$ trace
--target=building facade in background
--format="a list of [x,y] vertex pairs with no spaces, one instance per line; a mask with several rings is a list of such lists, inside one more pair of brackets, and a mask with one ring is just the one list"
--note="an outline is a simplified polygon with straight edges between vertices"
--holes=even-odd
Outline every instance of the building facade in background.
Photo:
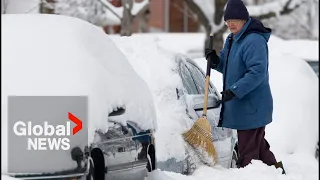
[[[133,23],[133,33],[142,32],[197,32],[199,29],[199,23],[195,20],[194,15],[187,7],[183,0],[150,0],[149,10],[145,11],[140,19],[136,18]],[[57,0],[44,0],[46,1],[38,0],[1,0],[1,8],[2,14],[6,13],[15,14],[19,13],[26,14],[34,13],[55,14],[54,10],[47,4],[54,4]],[[121,25],[116,25],[114,26],[106,26],[102,27],[106,33],[111,34],[120,33]],[[118,7],[122,7],[121,0],[108,0],[113,6]],[[140,2],[143,0],[132,0],[136,2]]]
[[[133,32],[198,32],[200,27],[199,23],[195,20],[194,15],[188,8],[185,3],[181,0],[150,0],[149,11],[146,12],[145,20],[140,20],[135,19],[133,27]],[[111,26],[113,27],[108,26],[104,27],[105,32],[110,34],[115,33],[120,33],[120,25],[118,26]],[[121,0],[114,0],[110,1],[115,7],[121,7]],[[135,0],[136,2],[140,2],[142,0]]]

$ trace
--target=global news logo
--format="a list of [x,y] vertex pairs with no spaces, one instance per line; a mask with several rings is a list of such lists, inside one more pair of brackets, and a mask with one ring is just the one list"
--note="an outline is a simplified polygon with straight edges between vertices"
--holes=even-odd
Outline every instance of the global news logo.
[[[27,140],[27,150],[70,150],[70,136],[75,135],[82,129],[82,121],[74,115],[68,111],[68,119],[65,124],[53,125],[48,122],[49,121],[44,121],[43,124],[34,124],[30,121],[25,122],[20,120],[14,123],[13,127],[13,131],[16,136],[24,137],[28,137]],[[72,135],[71,132],[71,121],[77,125],[72,129]]]

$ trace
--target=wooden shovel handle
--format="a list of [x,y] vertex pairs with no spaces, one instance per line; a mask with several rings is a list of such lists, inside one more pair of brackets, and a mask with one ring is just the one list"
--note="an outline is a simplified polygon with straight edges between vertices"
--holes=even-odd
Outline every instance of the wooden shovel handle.
[[[211,64],[211,58],[208,58],[207,63],[206,77],[205,84],[205,90],[204,101],[203,116],[206,116],[207,112],[208,99],[209,89],[210,80]],[[210,34],[209,41],[209,48],[212,49],[213,49],[213,34]]]

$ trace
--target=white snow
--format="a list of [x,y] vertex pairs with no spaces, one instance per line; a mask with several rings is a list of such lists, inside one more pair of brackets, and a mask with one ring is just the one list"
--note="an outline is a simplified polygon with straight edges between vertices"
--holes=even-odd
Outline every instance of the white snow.
[[[67,15],[83,19],[95,24],[99,24],[100,26],[111,25],[120,25],[123,14],[124,6],[116,7],[111,4],[108,0],[57,0],[55,4],[55,10],[58,14]],[[141,2],[133,2],[131,13],[133,15],[137,15],[140,10],[148,4],[148,0],[144,0]]]
[[[121,22],[119,18],[117,17],[122,17],[123,13],[124,7],[116,7],[111,4],[108,0],[99,0],[100,2],[111,9],[115,14],[108,12],[108,15],[106,17],[108,22],[110,22],[107,24],[114,25],[121,24]],[[142,0],[144,1],[137,3],[139,2],[134,2],[132,7],[131,12],[132,15],[136,15],[143,7],[149,3],[147,0]]]
[[223,16],[219,25],[214,22],[214,16],[216,7],[215,6],[215,0],[193,0],[195,4],[197,4],[199,7],[203,12],[206,17],[211,25],[212,26],[210,34],[211,33],[215,33],[219,31],[224,25],[225,21],[224,23]]
[[35,14],[39,13],[40,5],[41,0],[1,0],[2,4],[1,3],[1,8],[2,12],[9,14],[25,14],[23,13],[31,14]]
[[[136,15],[143,7],[149,3],[148,0],[144,0],[140,2],[134,2],[132,7],[131,12],[132,15]],[[108,0],[100,0],[101,2],[107,6],[120,17],[122,17],[124,7],[123,9],[122,5],[121,7],[116,7],[111,4]],[[125,8],[129,8],[128,6]],[[120,21],[119,19],[119,23],[120,25]]]
[[[270,61],[270,80],[274,101],[274,121],[266,128],[266,137],[271,146],[271,150],[275,153],[277,160],[283,162],[287,175],[282,175],[280,171],[266,165],[260,161],[254,160],[247,167],[239,169],[226,169],[219,166],[213,167],[202,166],[197,169],[193,175],[187,176],[171,172],[165,172],[157,170],[149,174],[147,180],[194,180],[198,179],[205,180],[213,179],[248,180],[262,179],[275,180],[317,180],[319,175],[319,162],[314,158],[315,146],[318,141],[319,130],[318,125],[318,78],[309,66],[300,58],[307,57],[317,57],[318,53],[315,43],[306,41],[309,45],[297,45],[302,41],[285,41],[272,35],[269,43]],[[153,96],[157,117],[156,148],[158,160],[165,160],[172,157],[179,159],[184,157],[185,146],[180,134],[192,122],[184,113],[185,107],[176,100],[175,87],[181,85],[174,71],[171,51],[186,54],[192,51],[203,51],[204,34],[176,34],[136,34],[131,37],[110,36],[112,39],[128,59],[133,68],[147,83]],[[77,41],[70,44],[75,45],[81,44],[86,48],[90,48],[90,55],[97,54],[88,46],[100,41],[94,38],[101,32],[96,32],[90,35],[83,36],[87,28],[77,26],[76,30],[68,29],[68,33],[75,33]],[[222,75],[212,69],[211,80],[216,86],[218,90],[222,91]],[[204,70],[206,66],[205,58],[199,58],[195,60]],[[109,46],[111,42],[107,40],[100,44],[95,44],[95,47]],[[99,55],[95,55],[96,58],[105,56],[105,50],[97,51]],[[15,56],[26,56],[27,49]],[[17,36],[16,39],[27,39],[30,37],[24,37]],[[59,42],[59,46],[65,47],[66,43]],[[54,31],[58,33],[63,30],[59,28]],[[45,48],[40,54],[48,52]],[[14,41],[10,44],[18,45]],[[50,52],[53,57],[58,56]],[[100,66],[91,66],[98,69]],[[56,42],[52,37],[51,42]],[[26,27],[23,31],[29,31]],[[119,50],[115,48],[116,53]]]
[[204,14],[208,19],[210,23],[211,21],[212,25],[214,21],[213,16],[214,18],[215,8],[215,1],[213,0],[193,0],[195,4],[197,4],[202,11],[203,11]]
[[279,15],[281,10],[282,10],[285,5],[286,4],[288,0],[279,0],[277,1],[269,2],[259,6],[255,5],[256,6],[247,6],[247,9],[251,17],[252,16],[258,16],[262,14],[275,13],[277,15]]
[[112,120],[124,123],[129,120],[135,122],[140,128],[147,129],[156,129],[156,119],[153,99],[147,85],[136,73],[130,65],[125,57],[121,52],[101,29],[79,19],[64,16],[52,15],[2,15],[2,25],[1,32],[3,36],[2,43],[2,95],[1,123],[2,139],[2,163],[4,171],[6,166],[7,148],[7,98],[9,95],[40,96],[74,96],[83,95],[88,96],[89,100],[88,109],[88,126],[89,138],[89,143],[93,141],[94,130],[99,129],[106,132],[108,128],[108,115],[115,108],[125,106],[126,110],[125,114]]
[[296,155],[292,155],[290,158],[286,159],[286,163],[285,165],[287,170],[286,175],[282,175],[280,169],[276,169],[273,167],[268,166],[262,163],[261,161],[253,160],[251,165],[250,164],[244,168],[238,169],[227,169],[219,167],[211,168],[212,167],[203,166],[197,169],[191,176],[187,176],[171,172],[165,172],[158,170],[152,172],[148,174],[148,180],[213,180],[211,179],[224,180],[226,179],[231,180],[255,180],[259,179],[264,180],[314,180],[318,179],[318,162],[312,157],[308,157]]
[[[283,9],[283,7],[291,0],[278,0],[276,1],[268,2],[261,5],[249,6],[247,6],[247,9],[251,17],[252,16],[258,16],[262,14],[275,13],[276,15],[280,15],[280,13]],[[296,6],[296,5],[301,3],[301,0],[294,0],[290,2],[289,8],[292,8]]]
[[[133,34],[132,37],[137,38],[150,39],[148,40],[155,39],[156,41],[158,46],[165,50],[167,50],[171,52],[174,52],[184,54],[188,54],[194,52],[199,52],[197,51],[203,52],[204,43],[205,39],[205,34],[201,33],[151,33],[149,34]],[[112,35],[115,36],[117,35]]]
[[[55,8],[55,12],[58,14],[72,16],[76,17],[90,21],[95,21],[95,23],[103,25],[118,25],[122,23],[119,17],[121,18],[123,14],[123,7],[116,7],[111,4],[108,0],[95,0],[91,2],[88,0],[79,0],[75,1],[67,0],[57,0],[54,6],[50,5]],[[9,14],[36,14],[40,13],[40,4],[42,0],[1,0],[2,3],[1,8],[2,12]],[[149,3],[148,0],[144,0],[140,2],[134,2],[131,11],[131,15],[137,15],[143,7],[144,7]],[[114,12],[113,14],[110,10],[102,11],[100,12],[101,6],[106,6]],[[94,9],[94,5],[98,7]],[[74,5],[78,5],[75,7]]]
[[159,161],[164,161],[170,158],[174,157],[181,161],[185,156],[185,146],[181,135],[192,122],[185,113],[185,107],[179,100],[178,102],[175,88],[183,85],[174,69],[174,60],[171,54],[157,45],[158,41],[161,44],[157,38],[152,36],[135,35],[131,37],[127,37],[111,36],[112,39],[128,58],[130,63],[136,71],[148,84],[152,92],[154,98],[156,109],[158,125],[157,131],[155,135],[157,149],[156,154]]
[[[318,176],[318,162],[314,156],[316,143],[318,142],[318,78],[308,64],[300,59],[307,54],[312,57],[316,56],[319,51],[314,51],[318,46],[312,41],[304,41],[309,44],[307,51],[306,48],[300,49],[304,45],[297,41],[285,41],[275,36],[271,36],[269,44],[270,56],[270,82],[273,94],[274,102],[274,121],[266,128],[266,136],[277,159],[282,160],[287,172],[286,176],[282,175],[279,171],[274,168],[267,166],[260,161],[254,161],[248,166],[242,169],[225,169],[218,166],[214,168],[206,167],[201,167],[191,176],[186,176],[170,172],[156,171],[148,175],[150,180],[175,179],[200,179],[204,180],[213,178],[218,179],[292,179],[296,180],[305,179],[316,179]],[[180,104],[176,104],[174,93],[170,94],[169,91],[172,86],[180,84],[173,73],[168,71],[173,63],[171,57],[166,50],[171,50],[177,53],[187,53],[193,50],[198,51],[202,51],[203,44],[204,34],[175,34],[135,34],[131,37],[127,37],[111,36],[116,43],[128,58],[130,62],[138,73],[149,85],[153,93],[156,105],[158,120],[158,130],[156,134],[157,152],[157,156],[158,160],[164,160],[173,157],[181,159],[185,151],[185,147],[178,132],[181,132],[191,122],[184,116],[183,108]],[[222,74],[212,69],[211,76],[211,80],[216,86],[219,92],[222,90]],[[204,71],[206,68],[206,62],[204,58],[194,59]],[[308,53],[298,53],[304,51]],[[297,49],[292,48],[294,45]]]
[[319,61],[319,41],[313,40],[315,41],[305,40],[287,40],[282,48],[282,53],[285,55],[293,55],[297,57],[300,57],[301,59],[313,61]]

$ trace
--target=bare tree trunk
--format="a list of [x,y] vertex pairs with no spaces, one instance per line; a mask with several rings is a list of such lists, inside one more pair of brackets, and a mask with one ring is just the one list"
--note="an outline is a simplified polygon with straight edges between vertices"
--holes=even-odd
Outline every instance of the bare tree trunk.
[[1,14],[6,14],[6,12],[9,2],[9,0],[1,0]]
[[149,31],[148,28],[148,24],[150,17],[150,12],[148,9],[147,12],[146,10],[138,20],[139,22],[139,32],[140,32],[144,33]]
[[317,39],[318,34],[318,30],[317,28],[319,25],[317,17],[319,17],[318,10],[319,10],[318,5],[316,0],[311,0],[308,2],[307,9],[308,9],[307,14],[308,20],[308,24],[307,26],[309,30],[308,34],[310,39]]
[[[208,48],[209,37],[212,30],[212,27],[208,19],[203,12],[199,6],[192,0],[185,0],[185,2],[189,9],[195,14],[197,19],[200,23],[205,28],[206,38],[204,44],[204,51],[207,46]],[[214,44],[216,44],[215,42],[214,40]]]
[[41,5],[40,3],[40,13],[45,14],[54,14],[54,8],[49,6],[53,6],[55,2],[55,0],[47,0],[45,1],[40,1]]
[[197,18],[196,16],[197,20],[201,23],[200,24],[204,26],[205,30],[207,36],[209,36],[212,28],[209,21],[199,6],[192,0],[185,0],[186,4],[191,11],[195,14],[196,14]]
[[135,21],[139,22],[139,32],[148,32],[148,22],[150,18],[150,7],[149,3],[143,7],[133,18],[132,20],[133,22]]
[[1,0],[1,14],[5,14],[6,9],[5,6],[6,3],[5,0]]
[[310,29],[308,33],[307,31],[308,35],[308,38],[311,39],[312,39],[313,33],[312,34],[313,26],[313,15],[312,17],[313,13],[312,2],[311,0],[308,2],[308,8],[309,12],[308,10],[307,13],[308,21],[307,19],[308,24],[307,22],[308,25],[307,25],[309,28]]
[[319,39],[319,2],[317,0],[313,0],[313,6],[316,6],[312,8],[314,8],[314,16],[312,16],[316,19],[312,19],[313,21],[313,23],[309,22],[312,24],[312,30],[313,38],[317,40]]
[[[226,26],[218,30],[214,29],[212,29],[212,26],[209,21],[200,8],[193,0],[185,0],[186,4],[187,4],[191,11],[197,15],[197,19],[199,20],[200,24],[204,26],[206,34],[206,39],[204,43],[204,48],[208,47],[209,38],[210,34],[212,31],[217,32],[213,34],[213,47],[218,53],[222,48],[224,43],[223,34],[226,30]],[[212,23],[219,24],[220,24],[223,19],[224,9],[225,3],[226,5],[227,0],[215,0],[215,7],[214,22]]]
[[227,26],[223,26],[223,28],[222,28],[217,32],[214,34],[213,39],[213,43],[214,41],[213,47],[217,52],[217,53],[221,51],[223,49],[224,41],[223,35],[226,31],[227,30]]
[[131,36],[132,32],[132,17],[131,10],[133,6],[133,0],[121,0],[123,9],[123,14],[121,22],[121,30],[120,35],[123,36]]
[[[222,20],[223,22],[224,10],[224,6],[226,5],[227,1],[225,0],[215,0],[215,6],[214,23],[217,25],[221,23]],[[214,34],[213,39],[214,45],[213,43],[213,48],[218,52],[220,52],[223,47],[224,41],[223,36],[224,32],[228,29],[227,28],[224,24],[223,28],[222,28]],[[208,41],[208,38],[207,39]]]

